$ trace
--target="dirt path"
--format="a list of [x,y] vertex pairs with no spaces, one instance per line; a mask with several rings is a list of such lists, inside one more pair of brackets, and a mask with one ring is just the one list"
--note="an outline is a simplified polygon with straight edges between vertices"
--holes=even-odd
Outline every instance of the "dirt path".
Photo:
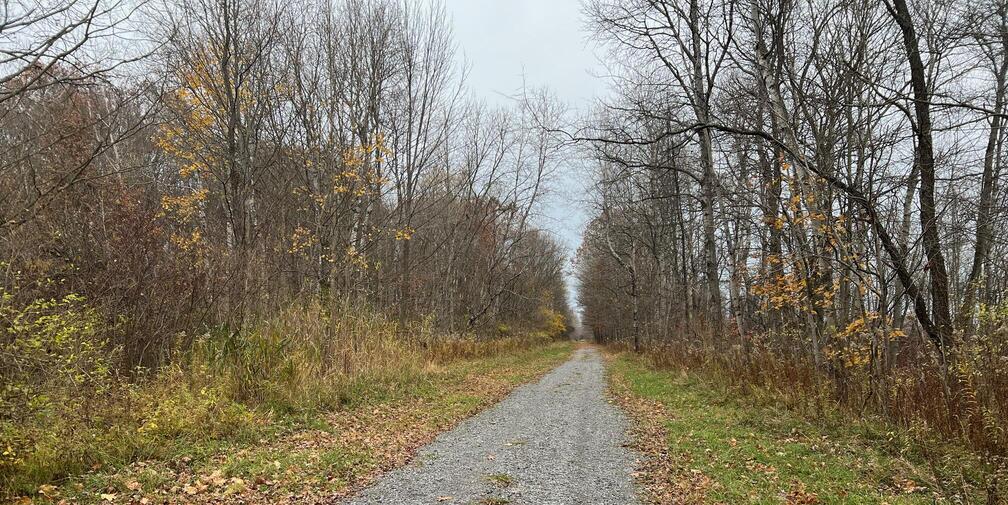
[[351,504],[627,504],[636,504],[632,474],[635,458],[624,446],[627,419],[606,400],[603,359],[594,348],[582,348],[568,361],[555,369],[538,382],[519,388],[499,404],[464,422],[455,429],[445,433],[419,452],[411,464],[392,471],[350,500]]

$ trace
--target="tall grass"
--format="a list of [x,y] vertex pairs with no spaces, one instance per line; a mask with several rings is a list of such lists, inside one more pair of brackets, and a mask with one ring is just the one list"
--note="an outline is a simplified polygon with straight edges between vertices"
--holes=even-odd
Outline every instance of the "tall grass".
[[188,367],[193,370],[207,370],[215,383],[226,386],[229,396],[241,402],[286,410],[332,407],[346,401],[359,383],[378,383],[406,380],[422,371],[424,358],[416,342],[418,338],[434,338],[410,333],[400,334],[397,323],[379,312],[345,302],[338,302],[326,308],[315,302],[304,305],[293,305],[243,335],[221,329],[206,334],[195,340],[188,355]]
[[331,409],[415,382],[431,369],[431,364],[519,350],[557,338],[560,334],[553,327],[512,336],[479,339],[474,334],[448,335],[438,333],[429,322],[419,321],[401,329],[395,320],[369,307],[339,300],[324,306],[317,302],[294,304],[242,332],[217,327],[193,338],[180,337],[175,357],[160,369],[120,373],[113,362],[117,350],[102,348],[100,319],[78,296],[69,299],[19,308],[4,306],[5,337],[0,342],[0,375],[5,381],[0,400],[0,497],[34,493],[42,486],[91,469],[121,465],[144,458],[166,458],[185,453],[192,445],[257,439],[264,428],[280,417]]

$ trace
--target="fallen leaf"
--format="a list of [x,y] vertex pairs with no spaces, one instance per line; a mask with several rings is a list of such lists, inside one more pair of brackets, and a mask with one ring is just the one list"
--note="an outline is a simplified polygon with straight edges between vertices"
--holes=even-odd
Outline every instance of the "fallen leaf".
[[40,486],[38,493],[42,495],[50,498],[55,497],[58,493],[56,487],[48,484],[43,484],[45,485]]

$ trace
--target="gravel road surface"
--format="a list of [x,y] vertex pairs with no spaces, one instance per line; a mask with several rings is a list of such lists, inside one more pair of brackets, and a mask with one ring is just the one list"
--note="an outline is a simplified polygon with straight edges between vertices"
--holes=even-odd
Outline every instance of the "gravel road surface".
[[349,504],[473,504],[488,505],[521,504],[637,504],[632,477],[635,456],[623,447],[627,420],[605,397],[604,365],[598,351],[588,347],[578,349],[570,360],[553,370],[538,382],[520,387],[500,403],[465,421],[420,450],[412,463],[387,473],[373,485],[350,499]]

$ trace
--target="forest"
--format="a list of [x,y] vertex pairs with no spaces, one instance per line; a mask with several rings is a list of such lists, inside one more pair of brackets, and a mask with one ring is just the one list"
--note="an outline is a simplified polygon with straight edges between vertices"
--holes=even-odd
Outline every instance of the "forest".
[[290,410],[344,403],[360,380],[421,370],[428,361],[565,336],[572,321],[563,275],[566,253],[535,221],[559,161],[561,143],[529,119],[559,114],[555,104],[540,97],[512,107],[490,106],[468,93],[444,6],[379,0],[320,2],[183,0],[166,2],[58,0],[4,3],[0,17],[0,383],[1,495],[26,493],[94,465],[139,458],[163,441],[229,416],[227,408],[261,405]]
[[[993,490],[1005,476],[1008,408],[1007,194],[1004,185],[1008,5],[1000,1],[873,1],[592,0],[585,7],[593,38],[608,52],[615,92],[578,128],[557,127],[594,162],[593,216],[576,259],[584,321],[599,341],[619,342],[668,366],[718,372],[719,378],[745,388],[772,389],[812,412],[838,404],[855,416],[877,415],[918,436],[953,440],[977,450]],[[970,481],[972,469],[936,464],[938,484]]]
[[[492,40],[501,60],[469,62],[456,36],[453,3],[430,0],[8,0],[0,8],[0,503],[338,503],[364,489],[356,503],[402,503],[397,494],[412,488],[429,503],[703,503],[1003,503],[1008,493],[1008,154],[1008,0],[582,0],[567,11],[582,22],[586,52],[600,59],[605,90],[586,106],[530,84],[490,102],[467,81],[473,65],[505,65],[510,39]],[[543,6],[483,2],[498,25],[545,17]],[[550,228],[550,215],[588,212],[584,230]],[[512,27],[543,58],[573,58]],[[584,231],[576,251],[564,237]]]

